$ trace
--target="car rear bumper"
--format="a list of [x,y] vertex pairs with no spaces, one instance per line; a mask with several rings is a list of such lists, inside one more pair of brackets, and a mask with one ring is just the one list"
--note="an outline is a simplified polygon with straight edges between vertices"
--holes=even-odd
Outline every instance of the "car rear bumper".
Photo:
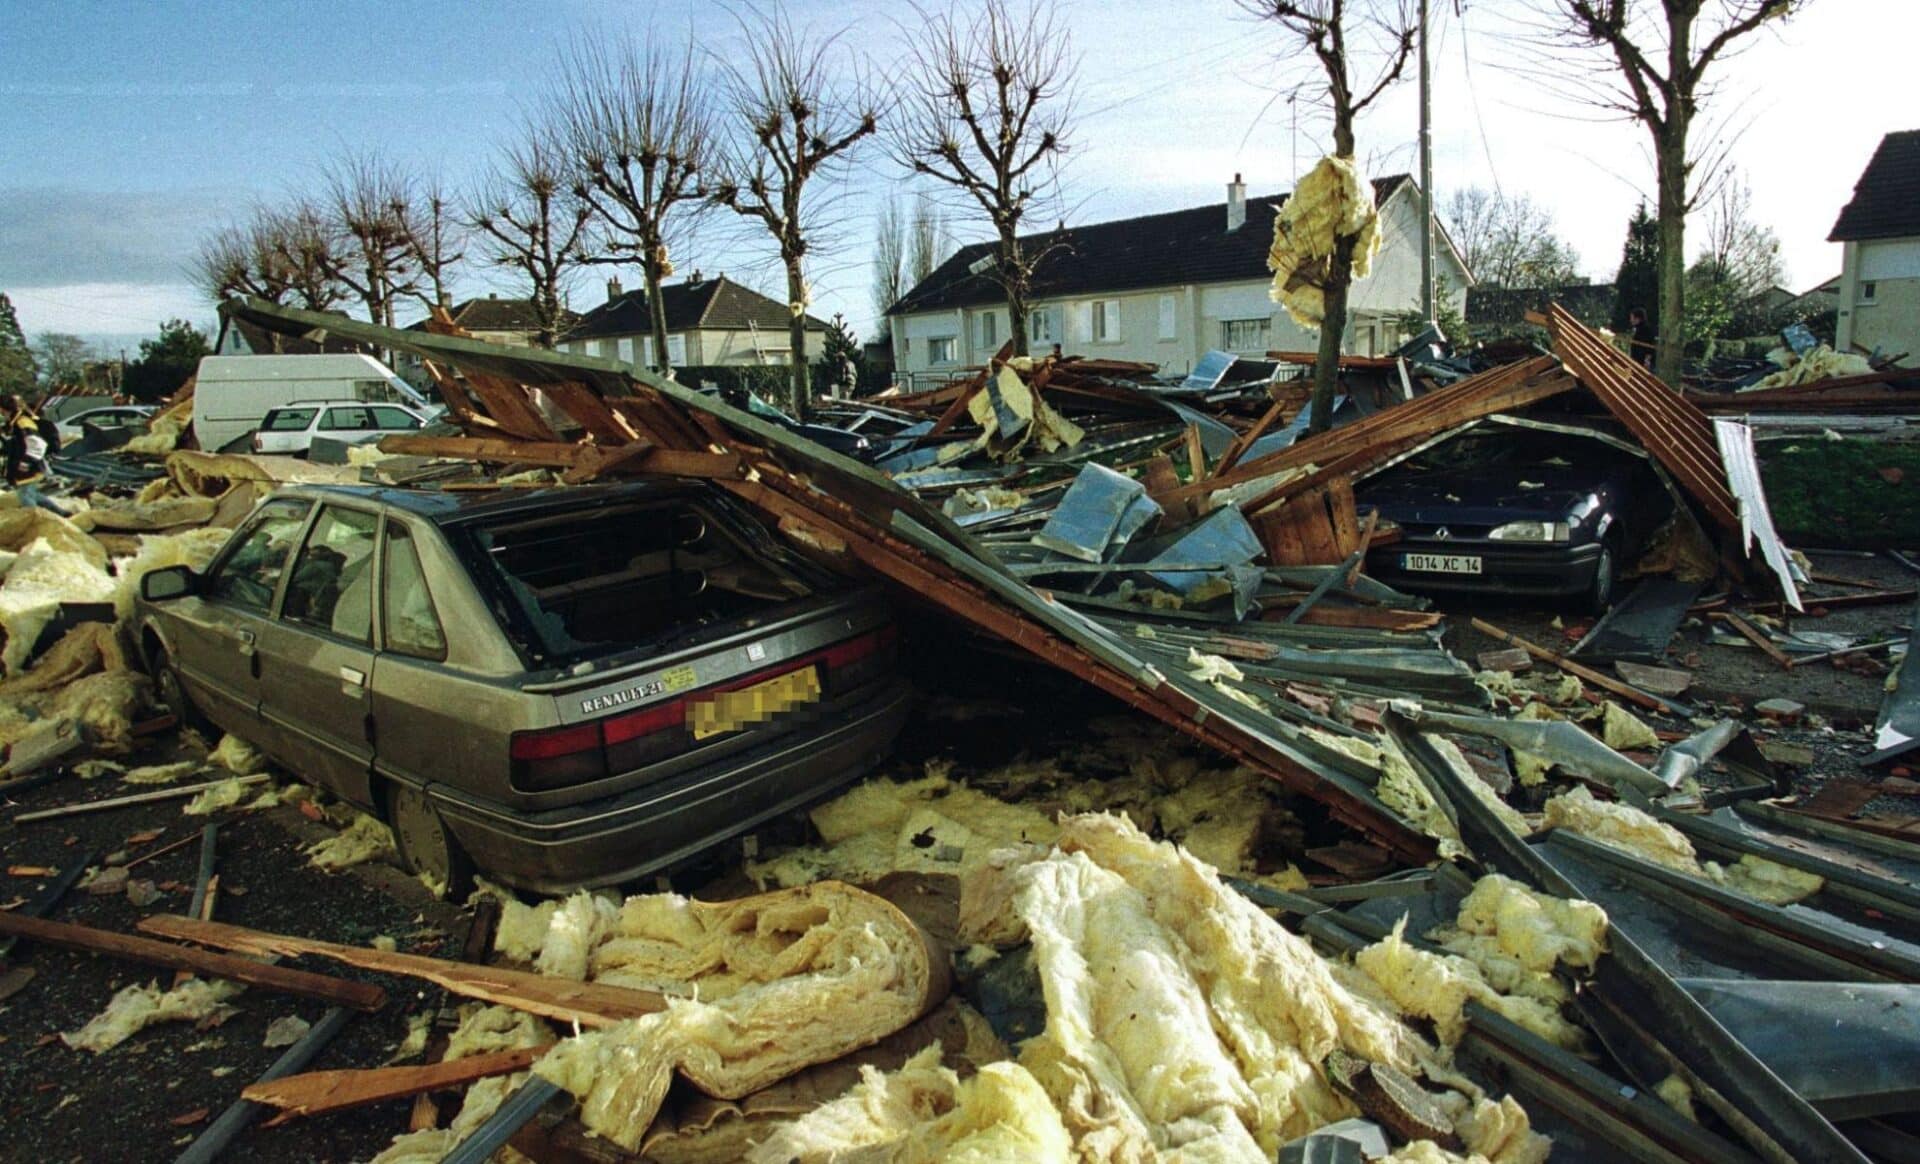
[[[1381,582],[1396,588],[1420,592],[1494,593],[1521,596],[1566,596],[1584,593],[1593,585],[1602,547],[1597,541],[1576,546],[1541,544],[1520,548],[1509,546],[1490,547],[1485,543],[1410,539],[1369,552],[1365,573]],[[1482,570],[1476,574],[1431,572],[1405,569],[1402,563],[1407,554],[1480,557]]]
[[904,680],[892,679],[817,710],[819,726],[784,733],[763,746],[732,755],[712,765],[606,799],[538,813],[519,812],[435,785],[428,789],[451,831],[485,874],[517,888],[550,894],[617,884],[654,873],[818,799],[861,776],[885,756],[905,722],[911,693]]

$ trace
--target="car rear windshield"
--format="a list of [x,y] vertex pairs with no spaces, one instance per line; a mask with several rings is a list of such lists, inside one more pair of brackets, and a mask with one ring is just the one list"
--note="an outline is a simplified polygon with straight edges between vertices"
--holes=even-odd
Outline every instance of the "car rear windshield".
[[264,419],[261,427],[263,431],[303,431],[310,426],[318,409],[308,408],[289,408],[271,410]]
[[480,563],[481,580],[510,635],[535,665],[559,665],[696,636],[705,629],[810,595],[812,587],[768,549],[754,545],[740,519],[701,499],[624,503],[575,512],[507,516],[466,527],[465,538]]

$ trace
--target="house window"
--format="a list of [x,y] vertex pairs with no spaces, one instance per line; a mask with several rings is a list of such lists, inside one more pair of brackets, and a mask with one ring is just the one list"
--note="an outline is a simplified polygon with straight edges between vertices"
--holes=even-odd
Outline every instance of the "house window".
[[1059,341],[1057,307],[1036,307],[1029,310],[1028,325],[1030,342],[1050,344]]
[[1863,304],[1871,304],[1876,301],[1877,285],[1876,281],[1863,281],[1858,284],[1857,302]]
[[949,365],[955,363],[955,337],[937,337],[928,339],[928,362],[933,365]]
[[1176,310],[1175,297],[1171,295],[1161,295],[1158,300],[1158,326],[1157,339],[1164,341],[1176,339]]
[[1232,352],[1264,352],[1270,345],[1270,316],[1255,319],[1225,320],[1221,323],[1221,349]]
[[634,341],[632,337],[626,337],[618,340],[618,359],[629,364],[634,363]]
[[1120,338],[1120,301],[1116,299],[1094,301],[1093,306],[1092,338],[1097,342],[1117,342]]
[[687,364],[686,351],[686,336],[682,334],[670,334],[667,338],[667,350],[669,365],[680,366]]
[[977,346],[983,349],[994,349],[999,341],[997,330],[997,314],[991,310],[979,314],[976,318]]

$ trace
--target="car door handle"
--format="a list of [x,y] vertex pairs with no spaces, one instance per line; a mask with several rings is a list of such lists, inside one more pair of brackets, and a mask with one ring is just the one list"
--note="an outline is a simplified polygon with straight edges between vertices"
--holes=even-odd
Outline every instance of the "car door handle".
[[351,667],[343,666],[338,669],[338,673],[344,688],[349,689],[364,688],[367,676],[365,672]]
[[235,632],[238,641],[240,645],[240,652],[244,655],[253,655],[256,641],[256,634],[249,630],[240,630]]

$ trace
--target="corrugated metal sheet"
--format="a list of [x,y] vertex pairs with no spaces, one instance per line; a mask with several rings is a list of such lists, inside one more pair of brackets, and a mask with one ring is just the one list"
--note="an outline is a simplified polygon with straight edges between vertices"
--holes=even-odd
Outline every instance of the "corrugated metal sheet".
[[1803,609],[1797,588],[1798,572],[1773,523],[1758,465],[1750,426],[1737,421],[1717,419],[1712,422],[1717,446],[1726,469],[1727,483],[1737,503],[1742,552],[1751,556],[1753,544],[1758,540],[1763,558],[1778,580],[1784,600],[1796,611]]

